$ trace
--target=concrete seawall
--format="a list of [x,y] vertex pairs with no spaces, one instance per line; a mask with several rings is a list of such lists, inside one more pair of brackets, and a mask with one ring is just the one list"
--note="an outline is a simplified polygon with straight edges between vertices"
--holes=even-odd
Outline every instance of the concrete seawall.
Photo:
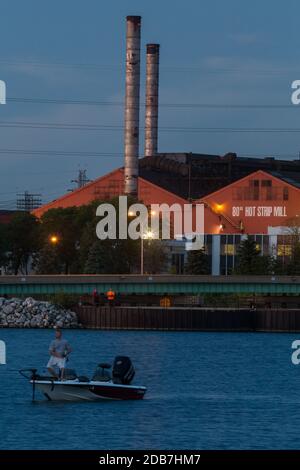
[[75,309],[79,320],[85,328],[108,330],[153,330],[176,331],[200,331],[273,332],[300,332],[300,309],[260,309],[260,310],[224,308],[175,308],[139,307],[98,307],[82,306]]

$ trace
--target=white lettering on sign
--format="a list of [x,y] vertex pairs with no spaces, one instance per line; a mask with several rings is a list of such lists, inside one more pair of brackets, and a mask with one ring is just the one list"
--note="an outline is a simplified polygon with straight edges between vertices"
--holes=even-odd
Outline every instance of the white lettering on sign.
[[285,205],[284,207],[282,206],[276,206],[278,207],[274,207],[274,216],[283,217],[287,217],[286,209]]
[[245,209],[245,216],[248,217],[252,217],[256,216],[256,206],[246,206]]
[[246,207],[232,206],[232,217],[239,217],[244,210],[245,217],[272,217],[270,216],[279,217],[287,217],[287,211],[286,206],[244,206]]
[[243,211],[244,208],[242,206],[238,207],[234,206],[233,208],[232,206],[232,216],[235,217],[239,217]]

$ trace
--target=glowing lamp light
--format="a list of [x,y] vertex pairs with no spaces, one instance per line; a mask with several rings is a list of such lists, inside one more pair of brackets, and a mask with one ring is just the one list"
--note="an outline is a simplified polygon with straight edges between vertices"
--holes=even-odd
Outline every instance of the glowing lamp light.
[[58,243],[59,239],[57,235],[52,235],[51,234],[50,239],[51,244],[55,244],[54,245]]
[[145,234],[145,238],[148,239],[152,239],[153,237],[153,232],[151,231],[149,231]]
[[224,206],[224,204],[216,204],[216,208],[217,212],[221,212],[223,210]]

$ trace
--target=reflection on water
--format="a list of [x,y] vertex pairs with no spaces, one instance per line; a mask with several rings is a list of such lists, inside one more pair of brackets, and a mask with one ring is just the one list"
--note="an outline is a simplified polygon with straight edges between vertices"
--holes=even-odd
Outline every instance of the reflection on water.
[[293,366],[291,362],[291,344],[297,335],[281,334],[151,332],[66,331],[65,335],[75,349],[69,365],[82,375],[90,376],[98,363],[102,361],[109,362],[118,354],[130,355],[137,371],[135,382],[147,386],[148,391],[143,401],[124,402],[110,401],[86,403],[68,403],[48,402],[38,395],[39,401],[31,404],[31,389],[27,382],[15,371],[21,368],[45,366],[47,359],[48,345],[53,335],[50,330],[0,330],[0,338],[7,342],[7,366],[0,366],[0,411],[1,449],[189,449],[251,449],[278,448],[292,449],[299,448],[300,442],[299,434],[300,414],[298,406],[300,385],[300,366]]

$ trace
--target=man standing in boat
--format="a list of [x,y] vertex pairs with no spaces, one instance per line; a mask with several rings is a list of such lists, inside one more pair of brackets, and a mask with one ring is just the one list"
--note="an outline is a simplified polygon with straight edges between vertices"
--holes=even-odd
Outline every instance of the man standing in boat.
[[68,359],[68,355],[72,352],[69,342],[62,337],[62,332],[59,328],[55,328],[55,339],[51,341],[49,348],[50,360],[48,361],[47,368],[48,371],[52,376],[57,377],[57,374],[54,367],[58,367],[60,371],[60,378],[63,379],[64,373],[65,365]]

